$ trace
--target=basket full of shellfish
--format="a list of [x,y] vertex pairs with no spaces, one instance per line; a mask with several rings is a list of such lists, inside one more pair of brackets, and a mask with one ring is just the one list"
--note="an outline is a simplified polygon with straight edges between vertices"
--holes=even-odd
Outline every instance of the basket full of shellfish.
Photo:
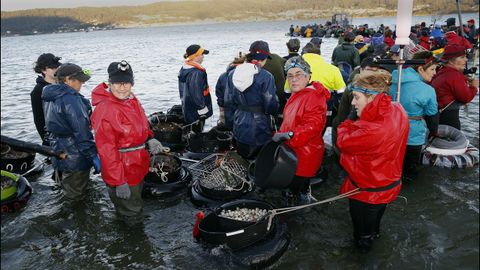
[[271,205],[265,202],[254,200],[237,200],[222,205],[204,217],[198,224],[198,238],[207,243],[214,245],[220,245],[225,244],[233,250],[239,250],[250,246],[266,238],[274,229],[275,224],[270,217],[270,211],[274,209]]

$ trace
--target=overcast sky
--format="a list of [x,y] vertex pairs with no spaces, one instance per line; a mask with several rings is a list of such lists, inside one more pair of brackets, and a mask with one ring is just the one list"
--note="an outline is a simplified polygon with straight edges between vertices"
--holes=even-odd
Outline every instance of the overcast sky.
[[183,1],[181,0],[1,0],[1,11],[9,11],[26,9],[43,8],[65,8],[85,6],[101,6],[138,5],[148,4],[150,3],[166,1]]

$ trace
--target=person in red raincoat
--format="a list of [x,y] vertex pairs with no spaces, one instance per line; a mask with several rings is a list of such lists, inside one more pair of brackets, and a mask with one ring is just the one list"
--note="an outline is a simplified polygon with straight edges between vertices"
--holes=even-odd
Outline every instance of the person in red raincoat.
[[162,147],[159,141],[153,139],[153,133],[150,128],[146,115],[139,101],[132,93],[132,87],[134,83],[133,69],[125,60],[111,63],[108,68],[109,78],[109,84],[101,83],[92,91],[92,101],[95,108],[91,118],[92,126],[95,132],[95,140],[99,155],[102,170],[101,175],[107,186],[109,195],[119,215],[128,223],[138,223],[143,207],[143,202],[141,196],[144,176],[149,172],[150,157],[145,145],[146,141],[150,154],[156,154],[160,152]]
[[343,194],[360,188],[360,192],[349,196],[349,203],[350,213],[353,225],[354,238],[356,246],[367,251],[371,247],[373,239],[379,236],[381,219],[388,204],[397,198],[401,188],[402,165],[409,131],[409,121],[406,113],[399,103],[392,103],[391,98],[388,94],[388,90],[391,79],[391,74],[383,70],[376,71],[365,71],[358,75],[353,82],[351,88],[354,97],[352,101],[354,108],[349,116],[349,120],[344,121],[337,129],[337,145],[340,152],[340,164],[348,174],[345,179],[340,192]]
[[478,91],[479,83],[478,79],[474,77],[467,77],[462,73],[467,62],[467,50],[461,45],[452,45],[448,44],[445,48],[443,55],[441,59],[444,63],[443,67],[439,70],[433,79],[431,85],[435,89],[440,115],[439,125],[440,124],[448,125],[460,130],[461,126],[459,115],[460,106],[471,102],[474,98]]
[[464,37],[458,34],[457,30],[458,30],[456,26],[450,26],[449,30],[446,34],[445,32],[445,37],[447,41],[447,45],[460,45],[464,47],[464,49],[472,49],[473,47],[472,43],[470,43],[470,41]]
[[287,73],[287,77],[292,93],[283,111],[284,118],[282,124],[278,133],[274,134],[272,139],[277,142],[284,141],[296,154],[298,161],[298,165],[295,177],[289,186],[290,192],[288,195],[288,204],[305,203],[309,203],[310,180],[317,172],[321,165],[325,148],[322,133],[326,124],[327,101],[330,96],[329,92],[320,82],[314,82],[308,86],[310,78],[310,67],[308,63],[298,56],[289,59],[284,66]]

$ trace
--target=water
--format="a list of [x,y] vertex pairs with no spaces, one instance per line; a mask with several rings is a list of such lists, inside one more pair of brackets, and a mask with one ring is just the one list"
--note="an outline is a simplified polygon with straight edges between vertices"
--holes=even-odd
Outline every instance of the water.
[[[128,229],[118,222],[103,182],[99,176],[94,176],[85,201],[77,204],[66,203],[50,177],[52,169],[48,166],[42,175],[31,179],[34,192],[26,208],[18,213],[2,216],[1,225],[1,262],[4,269],[223,269],[236,267],[223,251],[206,249],[193,241],[191,233],[197,209],[185,195],[181,200],[167,203],[146,199],[144,228]],[[135,74],[134,91],[142,103],[147,114],[167,109],[178,102],[177,75],[185,48],[190,44],[197,43],[210,50],[204,61],[212,90],[217,79],[238,51],[246,52],[252,41],[262,39],[269,42],[271,51],[281,55],[287,54],[285,33],[291,24],[306,24],[312,21],[279,21],[206,25],[158,27],[97,32],[56,34],[1,38],[1,134],[33,142],[40,142],[33,124],[29,94],[34,84],[33,63],[41,53],[50,52],[63,57],[63,62],[71,61],[93,71],[92,79],[85,84],[81,92],[89,99],[91,91],[98,83],[107,79],[106,68],[110,62],[125,59],[131,63]],[[283,217],[288,224],[292,239],[289,249],[271,268],[278,269],[479,269],[479,171],[477,167],[472,169],[454,170],[426,167],[414,183],[405,183],[401,195],[408,199],[408,203],[401,199],[390,204],[382,222],[383,234],[369,254],[362,254],[352,247],[351,225],[347,201],[343,200],[315,207],[308,211]],[[316,198],[322,199],[337,195],[342,182],[338,167],[330,157],[324,161],[329,171],[329,179],[312,193]],[[478,148],[479,120],[478,95],[469,107],[469,115],[462,114],[462,125],[470,142]],[[355,19],[355,23],[361,23],[394,25],[395,18]],[[322,54],[328,61],[337,41],[333,39],[324,39]],[[267,199],[275,203],[282,202],[278,192],[268,192]],[[218,118],[218,108],[214,102],[215,116],[206,124],[213,126]],[[413,22],[425,21],[430,24],[430,17],[416,17]],[[478,14],[463,14],[464,19],[475,18],[478,22]],[[302,38],[302,46],[308,41]]]

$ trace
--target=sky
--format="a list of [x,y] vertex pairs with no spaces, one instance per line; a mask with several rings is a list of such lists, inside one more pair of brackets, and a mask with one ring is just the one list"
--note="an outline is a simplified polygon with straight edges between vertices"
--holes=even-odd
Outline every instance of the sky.
[[1,0],[1,11],[9,11],[29,9],[40,8],[70,8],[84,6],[94,6],[96,7],[103,6],[138,5],[142,5],[156,2],[169,1],[182,1],[180,0]]

